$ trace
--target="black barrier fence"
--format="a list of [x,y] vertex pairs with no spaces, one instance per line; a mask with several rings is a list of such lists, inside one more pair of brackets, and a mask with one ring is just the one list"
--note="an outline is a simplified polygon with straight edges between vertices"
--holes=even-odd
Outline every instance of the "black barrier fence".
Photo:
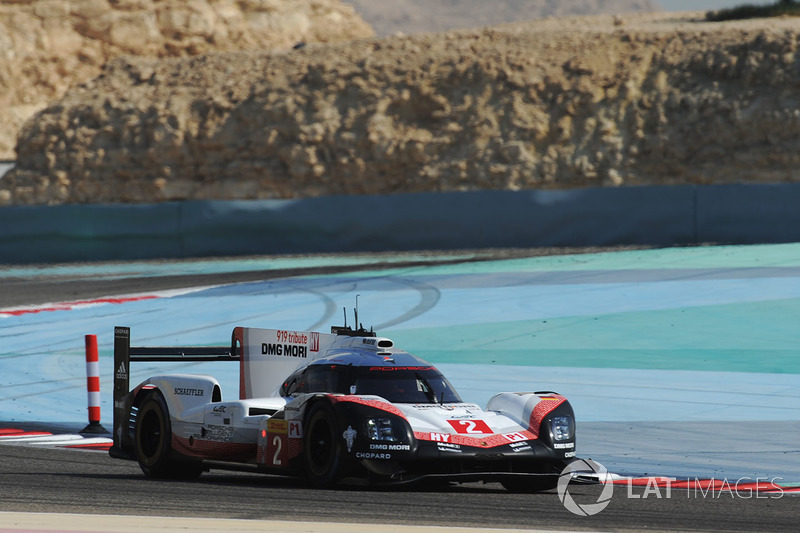
[[463,249],[505,247],[561,247],[635,245],[671,246],[710,243],[733,244],[800,242],[800,184],[743,185],[629,187],[564,190],[488,191],[406,194],[386,196],[341,196],[290,200],[169,202],[156,204],[22,206],[0,207],[0,263],[61,262],[271,254]]

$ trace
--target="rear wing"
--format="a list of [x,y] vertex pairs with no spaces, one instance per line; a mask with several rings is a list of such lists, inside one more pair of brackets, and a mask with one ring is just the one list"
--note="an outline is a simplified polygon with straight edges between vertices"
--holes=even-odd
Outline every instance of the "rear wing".
[[135,362],[181,362],[204,361],[239,361],[240,357],[235,337],[233,338],[230,346],[176,347],[143,347],[130,345],[130,328],[118,326],[114,328],[114,358],[113,415],[113,447],[119,449],[122,443],[123,425],[127,423],[127,413],[124,399],[130,390],[130,363]]

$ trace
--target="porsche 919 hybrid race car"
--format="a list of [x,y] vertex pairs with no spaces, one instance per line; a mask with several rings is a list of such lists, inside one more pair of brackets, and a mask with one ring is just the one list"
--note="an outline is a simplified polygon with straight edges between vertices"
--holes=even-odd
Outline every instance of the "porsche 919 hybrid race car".
[[[401,483],[436,478],[458,481],[498,481],[512,491],[547,490],[556,486],[560,472],[576,457],[574,412],[565,397],[552,392],[501,392],[490,399],[485,410],[473,403],[464,402],[436,367],[394,346],[393,341],[362,328],[331,327],[331,334],[237,327],[233,330],[231,347],[130,347],[130,328],[115,327],[114,425],[111,457],[136,460],[147,477],[193,478],[212,468],[305,476],[314,487],[329,487],[345,479],[382,483]],[[130,389],[129,381],[131,361],[239,361],[239,399],[225,399],[218,381],[211,376],[180,374],[154,376]]]

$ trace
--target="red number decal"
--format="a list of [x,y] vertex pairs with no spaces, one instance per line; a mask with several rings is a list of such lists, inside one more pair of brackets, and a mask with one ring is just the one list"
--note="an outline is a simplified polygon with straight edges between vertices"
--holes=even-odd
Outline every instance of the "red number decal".
[[458,433],[471,435],[488,434],[492,434],[493,432],[485,422],[481,420],[448,420],[448,422],[454,429]]

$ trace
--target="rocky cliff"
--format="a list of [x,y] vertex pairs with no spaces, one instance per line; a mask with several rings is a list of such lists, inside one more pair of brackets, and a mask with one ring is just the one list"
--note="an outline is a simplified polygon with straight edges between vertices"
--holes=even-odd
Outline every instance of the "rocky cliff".
[[300,42],[332,42],[370,36],[374,31],[350,7],[337,0],[6,0],[0,4],[0,159],[15,159],[14,148],[17,133],[22,123],[38,111],[61,98],[69,87],[95,78],[108,60],[122,54],[150,57],[169,57],[195,55],[212,51],[247,50],[285,50]]
[[73,89],[24,127],[19,139],[17,168],[0,181],[0,201],[7,204],[81,202],[144,202],[180,199],[292,198],[318,195],[485,189],[505,189],[800,180],[800,21],[789,19],[712,24],[698,21],[700,14],[659,14],[553,19],[476,30],[314,45],[284,53],[236,52],[160,60],[128,57],[110,62],[98,79]]

